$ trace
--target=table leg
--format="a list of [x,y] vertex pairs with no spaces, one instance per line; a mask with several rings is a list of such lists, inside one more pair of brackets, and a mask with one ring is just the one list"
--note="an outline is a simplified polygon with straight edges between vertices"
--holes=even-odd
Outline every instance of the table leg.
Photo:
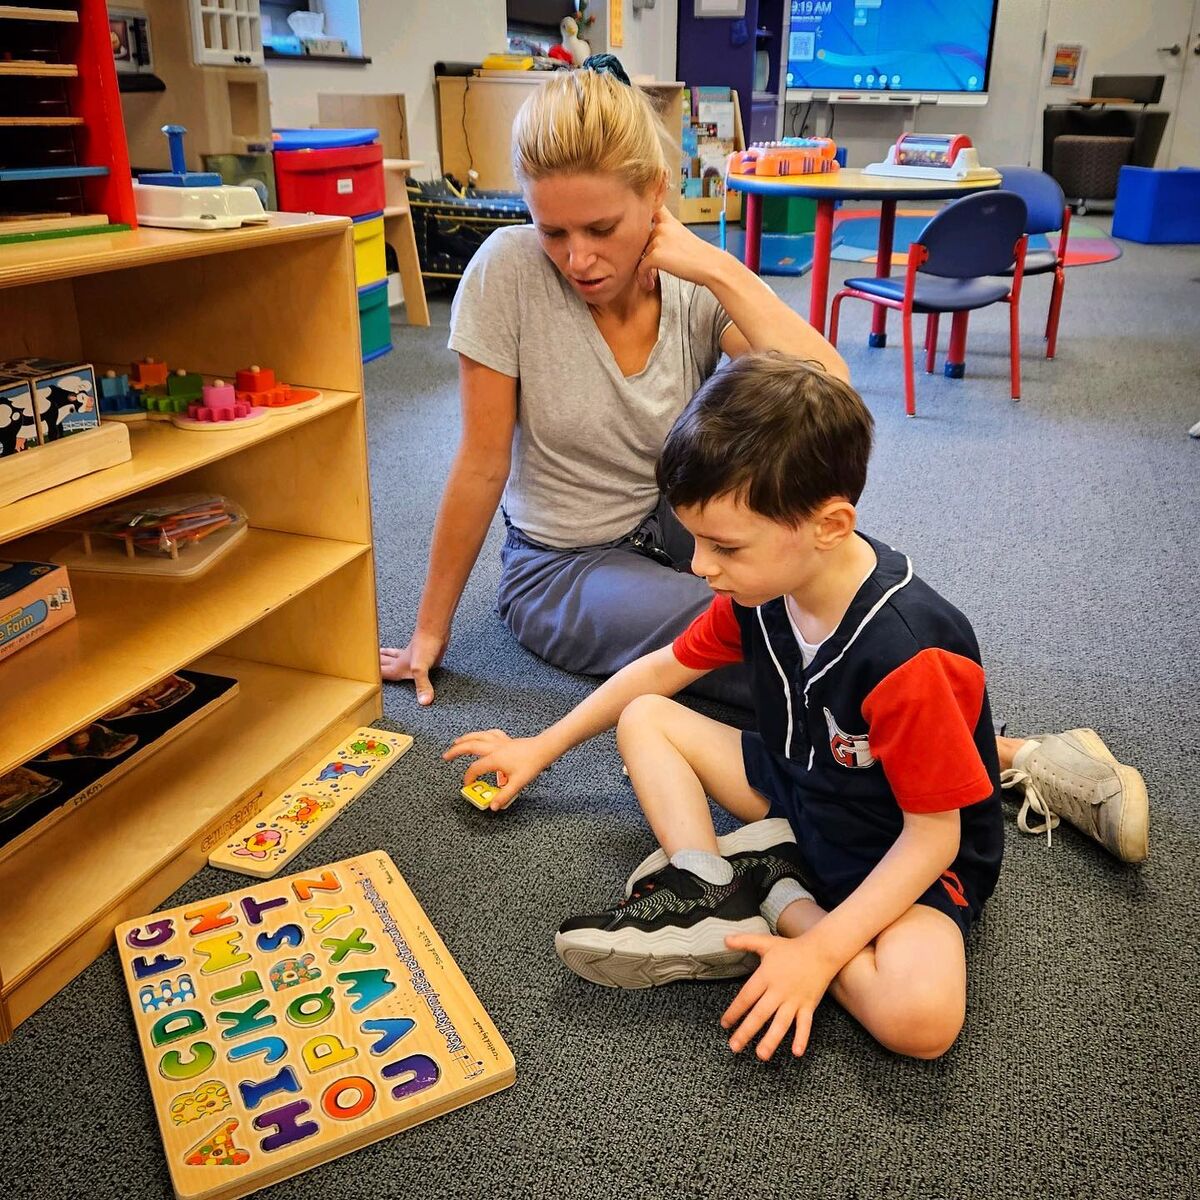
[[953,312],[949,348],[943,374],[948,378],[963,378],[965,373],[965,353],[969,312],[965,311]]
[[[896,199],[884,199],[881,203],[877,255],[876,278],[888,277],[891,273],[896,203]],[[869,346],[873,348],[883,348],[886,344],[886,329],[887,309],[880,305],[873,305],[873,314],[871,331],[868,341]]]
[[826,326],[826,309],[828,294],[830,262],[831,258],[834,205],[833,198],[817,198],[813,252],[812,278],[810,297],[810,325],[819,333],[824,335]]
[[745,206],[746,228],[744,248],[744,264],[756,274],[760,273],[761,240],[762,230],[762,197],[755,193],[745,193]]

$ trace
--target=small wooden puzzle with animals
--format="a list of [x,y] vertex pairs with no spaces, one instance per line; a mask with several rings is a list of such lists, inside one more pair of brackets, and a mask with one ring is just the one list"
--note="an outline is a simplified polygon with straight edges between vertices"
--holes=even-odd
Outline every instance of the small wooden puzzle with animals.
[[125,923],[115,933],[175,1193],[180,1198],[233,1200],[502,1089],[516,1079],[513,1056],[390,858],[378,851]]
[[410,736],[367,727],[361,728],[332,753],[323,756],[302,777],[209,856],[210,866],[267,879],[277,874],[310,841],[322,831],[413,744]]

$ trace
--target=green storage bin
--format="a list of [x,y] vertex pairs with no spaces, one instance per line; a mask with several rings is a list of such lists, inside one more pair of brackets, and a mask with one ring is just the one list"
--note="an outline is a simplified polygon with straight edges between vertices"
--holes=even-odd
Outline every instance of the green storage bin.
[[254,188],[267,211],[277,211],[273,155],[269,152],[258,154],[214,154],[201,156],[204,170],[218,173],[225,185],[250,186]]
[[762,228],[764,233],[786,234],[790,235],[813,232],[815,228],[816,200],[803,197],[781,197],[764,196],[762,205],[763,219]]
[[363,361],[368,362],[391,351],[390,322],[386,280],[360,289],[358,295],[362,352]]

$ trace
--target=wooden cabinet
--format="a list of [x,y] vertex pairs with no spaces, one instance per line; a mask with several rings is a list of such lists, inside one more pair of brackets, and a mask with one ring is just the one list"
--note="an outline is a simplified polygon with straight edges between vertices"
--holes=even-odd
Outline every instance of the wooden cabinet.
[[189,233],[154,229],[0,248],[0,358],[32,354],[118,365],[152,354],[174,366],[225,377],[254,362],[273,367],[282,380],[323,390],[323,403],[242,429],[194,433],[151,422],[131,427],[132,460],[0,508],[0,558],[43,558],[65,540],[56,524],[103,504],[144,492],[220,491],[246,508],[249,535],[207,573],[189,583],[73,574],[78,618],[0,663],[0,775],[182,666],[231,675],[241,682],[238,696],[0,864],[0,1036],[7,1034],[109,946],[115,924],[151,910],[203,866],[212,847],[276,796],[326,744],[382,714],[373,558],[351,225],[346,219],[277,213],[266,226],[227,232]]

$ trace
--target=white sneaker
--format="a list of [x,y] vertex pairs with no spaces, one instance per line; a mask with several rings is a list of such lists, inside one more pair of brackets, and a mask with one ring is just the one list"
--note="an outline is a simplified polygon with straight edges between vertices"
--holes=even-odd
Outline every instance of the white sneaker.
[[[1143,778],[1135,768],[1118,762],[1094,729],[1073,729],[1060,734],[1041,735],[1028,739],[1016,753],[1013,768],[1001,773],[1001,784],[1006,789],[1020,789],[1024,798],[1017,820],[1023,833],[1046,833],[1048,844],[1061,816],[1125,862],[1142,862],[1148,855],[1148,796]],[[1041,825],[1030,825],[1030,812],[1043,819]]]

